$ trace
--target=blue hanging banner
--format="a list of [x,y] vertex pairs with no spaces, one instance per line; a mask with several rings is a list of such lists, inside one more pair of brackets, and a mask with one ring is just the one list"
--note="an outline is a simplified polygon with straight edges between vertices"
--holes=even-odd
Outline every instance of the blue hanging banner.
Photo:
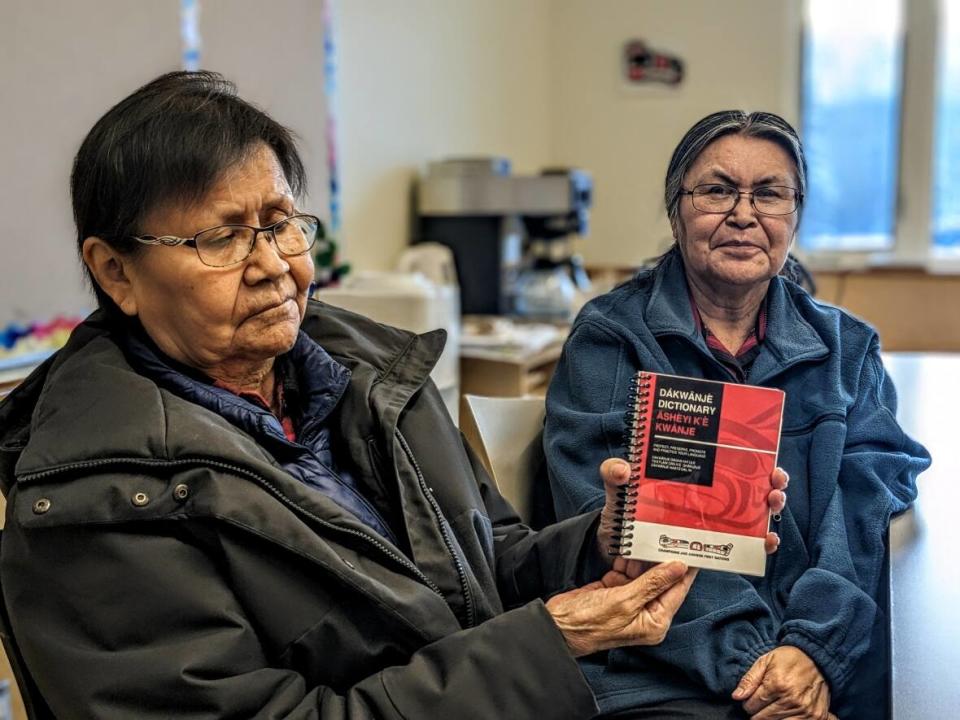
[[199,0],[181,0],[180,13],[180,19],[182,54],[182,69],[189,71],[199,71],[201,52],[201,40],[199,26]]
[[315,286],[321,288],[337,284],[342,277],[350,271],[350,265],[339,261],[339,246],[341,227],[341,208],[336,135],[336,72],[335,51],[331,0],[323,0],[322,10],[324,63],[324,84],[326,115],[325,132],[329,197],[329,231],[325,240],[317,245],[314,251],[315,273]]
[[335,119],[336,74],[335,51],[331,2],[324,0],[322,17],[324,37],[324,66],[326,117],[326,142],[329,184],[330,231],[332,236],[339,237],[341,221],[340,214],[340,189],[339,185]]

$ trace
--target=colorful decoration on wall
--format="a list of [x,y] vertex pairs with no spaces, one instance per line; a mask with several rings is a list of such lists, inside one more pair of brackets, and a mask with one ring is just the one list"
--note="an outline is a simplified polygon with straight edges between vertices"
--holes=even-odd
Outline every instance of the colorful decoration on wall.
[[328,178],[329,202],[329,225],[326,239],[318,243],[314,253],[316,286],[323,287],[337,283],[340,278],[349,272],[351,266],[339,262],[337,240],[340,236],[341,226],[341,213],[336,126],[336,59],[331,0],[323,0],[322,20],[323,24],[324,70],[324,81],[326,116],[325,134]]
[[340,230],[340,193],[338,171],[338,159],[336,137],[336,128],[334,107],[336,98],[336,61],[331,4],[330,0],[323,1],[324,58],[324,86],[326,97],[326,142],[329,190],[330,230],[331,235],[337,235]]
[[673,86],[679,85],[682,81],[684,74],[684,63],[679,57],[649,48],[643,40],[635,39],[626,42],[624,46],[623,59],[624,72],[626,80],[631,84],[637,84],[660,83]]
[[182,55],[182,70],[195,71],[200,69],[201,46],[201,39],[199,27],[199,15],[200,9],[199,0],[181,0],[180,11],[180,24]]
[[73,329],[83,320],[79,317],[57,316],[52,321],[27,324],[14,323],[0,329],[0,368],[38,362],[64,345]]

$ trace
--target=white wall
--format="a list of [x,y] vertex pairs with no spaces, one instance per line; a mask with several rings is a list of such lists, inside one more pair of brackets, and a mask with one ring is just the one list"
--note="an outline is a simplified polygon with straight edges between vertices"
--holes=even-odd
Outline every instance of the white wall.
[[178,3],[131,3],[126,0],[100,0],[96,3],[74,3],[57,0],[2,0],[0,11],[0,46],[4,55],[0,68],[0,94],[4,105],[0,117],[0,217],[5,225],[0,239],[0,328],[7,322],[46,319],[59,312],[74,314],[94,305],[82,284],[69,199],[69,176],[72,160],[86,132],[103,112],[130,91],[157,74],[179,67]]
[[534,172],[549,161],[551,117],[549,69],[550,0],[338,0],[333,19],[337,41],[338,91],[335,97],[343,195],[343,236],[346,256],[356,268],[389,269],[409,239],[411,181],[427,161],[450,155],[503,155],[512,159],[515,171]]
[[[661,183],[669,152],[686,127],[711,110],[734,106],[769,109],[797,119],[800,0],[728,0],[720,5],[696,0],[333,0],[338,70],[337,114],[346,259],[361,268],[389,268],[409,239],[409,183],[428,160],[454,154],[502,154],[512,159],[517,172],[534,172],[551,163],[581,166],[593,173],[597,191],[591,233],[581,249],[592,264],[630,264],[653,253],[669,233],[660,206]],[[0,0],[0,163],[0,215],[8,223],[0,239],[0,321],[39,319],[92,306],[76,262],[68,190],[69,164],[85,132],[108,107],[151,77],[180,66],[179,0],[63,2],[59,0]],[[200,22],[204,45],[203,66],[223,72],[238,83],[241,95],[257,102],[300,135],[310,176],[311,196],[305,206],[327,215],[321,18],[319,0],[274,0],[268,9],[253,0],[202,0]],[[625,89],[619,75],[622,43],[635,36],[687,61],[687,81],[677,92]]]
[[[510,156],[517,171],[534,172],[547,165],[579,166],[593,173],[596,189],[591,231],[580,247],[590,264],[630,265],[656,252],[670,234],[661,205],[663,175],[670,152],[688,126],[711,111],[734,107],[771,110],[797,120],[800,0],[727,0],[721,4],[700,0],[382,0],[338,0],[334,21],[338,46],[338,115],[346,256],[359,268],[388,268],[409,238],[408,186],[426,161],[448,155],[481,153]],[[678,90],[625,88],[620,69],[620,54],[625,40],[643,38],[653,47],[684,58],[688,77]]]
[[[0,215],[5,225],[0,237],[0,327],[11,321],[45,320],[58,313],[76,314],[93,307],[94,301],[82,282],[69,199],[69,176],[72,159],[87,131],[108,108],[151,78],[181,66],[179,0],[65,2],[61,0],[0,0],[0,95],[4,105],[0,117]],[[321,4],[313,0],[272,0],[269,9],[254,0],[202,0],[199,26],[203,40],[202,67],[219,71],[237,83],[241,96],[258,104],[300,136],[311,195],[305,205],[326,217],[327,203]]]
[[200,31],[202,36],[201,67],[219,72],[237,84],[239,96],[263,108],[275,119],[294,131],[307,172],[308,190],[301,208],[329,220],[329,198],[326,139],[326,107],[324,81],[324,61],[322,4],[317,0],[273,0],[267,5],[261,0],[200,0]]
[[[662,201],[664,175],[672,150],[689,126],[713,111],[736,108],[777,112],[793,124],[799,120],[800,0],[725,0],[722,4],[705,0],[559,0],[553,3],[551,117],[551,161],[585,168],[594,174],[595,199],[590,236],[579,245],[589,265],[632,265],[663,250],[671,237]],[[620,72],[620,55],[625,40],[643,39],[649,47],[681,57],[687,73],[680,88],[626,86]]]

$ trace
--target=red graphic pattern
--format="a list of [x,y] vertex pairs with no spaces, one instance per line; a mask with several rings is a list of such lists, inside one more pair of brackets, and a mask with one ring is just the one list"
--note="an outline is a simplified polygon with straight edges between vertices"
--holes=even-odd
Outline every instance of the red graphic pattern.
[[[770,488],[770,476],[775,467],[784,395],[780,391],[725,383],[712,486],[645,478],[642,473],[643,462],[636,463],[635,472],[638,477],[634,520],[763,538],[768,528],[767,496]],[[652,420],[653,402],[644,407],[647,414],[645,427],[649,428]],[[647,431],[639,429],[634,441],[639,443]],[[656,375],[652,375],[652,393],[656,390]]]

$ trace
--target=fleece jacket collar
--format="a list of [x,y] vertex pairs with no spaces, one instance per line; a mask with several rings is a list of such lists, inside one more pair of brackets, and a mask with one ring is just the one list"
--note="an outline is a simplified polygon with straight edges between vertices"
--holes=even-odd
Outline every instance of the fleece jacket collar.
[[[789,297],[785,279],[778,276],[771,279],[767,294],[767,331],[761,350],[751,370],[748,381],[753,384],[760,384],[797,363],[826,356],[830,352],[820,336],[802,316]],[[664,258],[664,264],[658,273],[644,312],[647,326],[655,336],[672,334],[683,337],[708,357],[712,355],[696,325],[689,299],[689,292],[682,258],[676,251]]]

